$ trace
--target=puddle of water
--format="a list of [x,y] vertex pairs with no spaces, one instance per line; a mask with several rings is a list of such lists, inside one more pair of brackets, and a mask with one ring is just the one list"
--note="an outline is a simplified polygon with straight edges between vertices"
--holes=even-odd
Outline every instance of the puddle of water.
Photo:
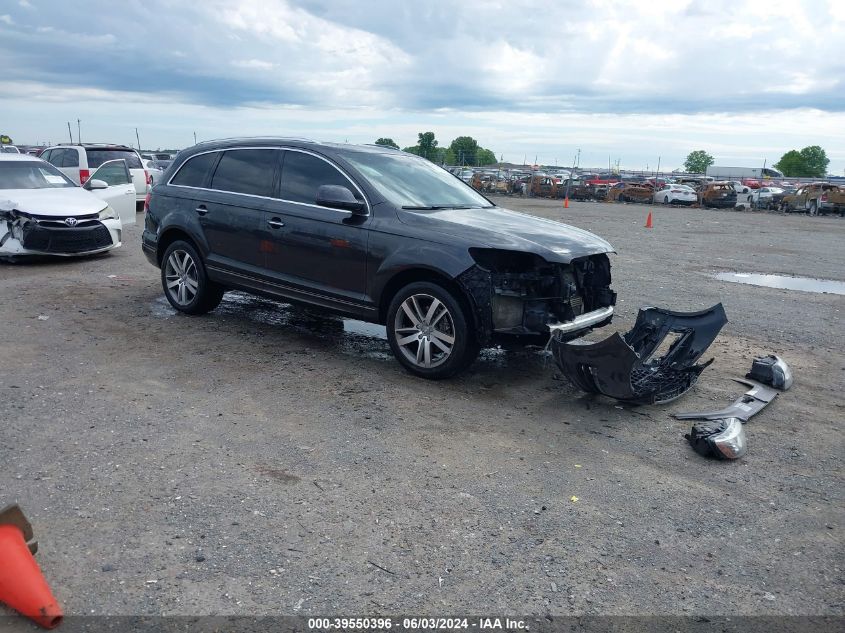
[[782,289],[795,290],[807,292],[836,294],[845,296],[845,282],[839,281],[801,277],[796,277],[768,274],[722,272],[714,275],[717,279],[730,282]]
[[[281,326],[312,337],[316,336],[347,354],[383,361],[393,361],[393,355],[388,343],[385,326],[352,319],[347,319],[307,308],[279,302],[237,291],[226,292],[223,300],[214,313],[254,323]],[[543,367],[554,363],[550,353],[542,346],[518,344],[482,349],[478,365],[499,368],[504,368],[515,362],[532,364],[539,363]],[[169,318],[178,314],[164,297],[160,296],[151,306],[152,315],[159,318]]]
[[[298,332],[330,340],[339,345],[344,352],[360,355],[378,360],[391,360],[392,355],[387,342],[386,330],[384,326],[351,319],[347,319],[288,304],[275,302],[271,300],[241,292],[234,291],[226,293],[223,300],[215,313],[262,324],[283,326]],[[160,318],[168,318],[177,314],[164,297],[159,297],[150,308],[153,316]]]

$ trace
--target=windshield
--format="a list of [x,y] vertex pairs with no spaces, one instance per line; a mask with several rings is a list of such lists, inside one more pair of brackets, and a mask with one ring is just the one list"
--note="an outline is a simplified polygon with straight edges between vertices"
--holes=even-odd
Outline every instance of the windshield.
[[407,154],[391,153],[350,152],[343,155],[387,200],[400,207],[408,209],[477,208],[490,208],[494,206],[470,187],[454,176],[426,159]]
[[0,190],[21,189],[38,189],[75,187],[78,186],[70,180],[61,172],[49,163],[34,161],[0,161]]

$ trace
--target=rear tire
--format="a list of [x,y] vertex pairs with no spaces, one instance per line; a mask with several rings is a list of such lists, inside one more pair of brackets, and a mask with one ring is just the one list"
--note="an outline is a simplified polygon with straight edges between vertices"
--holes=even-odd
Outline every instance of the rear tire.
[[409,372],[423,378],[435,380],[451,377],[468,367],[476,358],[480,349],[469,312],[453,293],[438,284],[430,282],[416,282],[404,287],[393,297],[386,315],[387,338],[395,357]]
[[207,275],[201,258],[195,247],[187,241],[177,240],[167,248],[161,261],[161,279],[164,293],[172,307],[181,312],[193,315],[204,314],[216,308],[222,300],[224,289],[210,280]]

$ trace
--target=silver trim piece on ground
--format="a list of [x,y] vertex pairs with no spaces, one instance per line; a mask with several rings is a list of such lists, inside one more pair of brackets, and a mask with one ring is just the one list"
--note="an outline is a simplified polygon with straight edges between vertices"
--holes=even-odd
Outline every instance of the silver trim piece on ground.
[[561,323],[556,323],[548,325],[550,333],[569,333],[590,327],[599,323],[609,318],[613,315],[613,307],[609,306],[594,311],[577,316],[574,320]]

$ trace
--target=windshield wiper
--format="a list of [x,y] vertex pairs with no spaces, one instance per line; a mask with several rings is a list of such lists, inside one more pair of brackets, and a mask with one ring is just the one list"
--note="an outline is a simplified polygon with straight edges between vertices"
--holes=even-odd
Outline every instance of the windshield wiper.
[[439,210],[462,209],[487,208],[479,205],[442,205],[420,206],[409,206],[402,206],[402,209],[409,210]]

